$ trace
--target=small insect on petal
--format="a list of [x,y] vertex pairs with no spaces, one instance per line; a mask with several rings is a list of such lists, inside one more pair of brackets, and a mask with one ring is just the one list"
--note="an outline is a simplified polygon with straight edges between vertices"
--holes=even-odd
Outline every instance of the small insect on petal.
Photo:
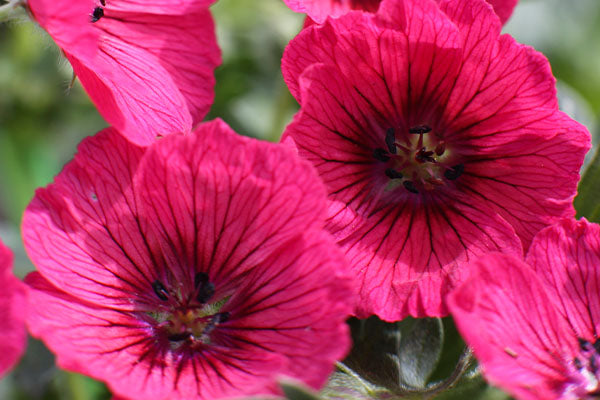
[[91,15],[91,22],[94,23],[100,20],[104,15],[104,9],[101,7],[95,7]]
[[514,358],[517,358],[518,356],[518,355],[515,351],[508,347],[505,347],[504,350],[505,353]]

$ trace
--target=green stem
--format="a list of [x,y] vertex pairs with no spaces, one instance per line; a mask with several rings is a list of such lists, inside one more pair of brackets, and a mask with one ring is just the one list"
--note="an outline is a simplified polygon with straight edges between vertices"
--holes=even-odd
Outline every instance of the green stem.
[[9,0],[9,2],[5,4],[0,6],[0,22],[4,22],[8,20],[10,17],[13,11],[16,7],[21,5],[23,4],[23,0]]
[[473,360],[472,350],[466,346],[458,361],[454,370],[450,376],[442,381],[429,386],[423,394],[425,399],[429,399],[434,397],[441,392],[451,388],[460,380],[470,366]]

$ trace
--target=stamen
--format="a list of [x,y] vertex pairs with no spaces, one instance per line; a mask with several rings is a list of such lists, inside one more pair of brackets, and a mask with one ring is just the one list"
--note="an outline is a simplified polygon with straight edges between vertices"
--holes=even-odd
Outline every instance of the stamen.
[[430,162],[435,163],[436,161],[433,157],[434,152],[432,151],[427,151],[425,147],[423,147],[416,153],[415,157],[416,161],[421,162],[419,163]]
[[390,160],[390,157],[386,155],[386,151],[384,149],[380,148],[375,148],[373,153],[373,157],[379,161],[384,162],[386,162]]
[[392,154],[396,154],[397,152],[396,146],[395,143],[395,135],[394,130],[393,128],[389,128],[386,133],[385,141],[388,148],[388,151]]
[[156,280],[152,283],[152,287],[154,291],[158,298],[164,301],[168,300],[168,292],[164,285],[160,282],[160,281]]
[[104,11],[102,7],[95,7],[91,15],[91,22],[94,23],[100,20],[104,15]]
[[440,156],[444,154],[446,146],[445,142],[444,141],[440,141],[442,142],[439,142],[435,149],[435,151],[436,155]]
[[464,166],[463,164],[459,164],[454,166],[453,165],[452,169],[447,169],[444,173],[445,178],[449,180],[455,180],[457,179],[463,174],[464,170]]
[[403,184],[405,188],[405,189],[412,193],[416,194],[420,193],[419,192],[414,185],[414,184],[412,181],[406,180],[402,182],[404,183]]
[[100,2],[102,6],[106,6],[106,1],[104,0],[100,0]]
[[215,324],[218,324],[223,323],[229,320],[230,316],[230,313],[228,312],[222,312],[214,315],[214,320]]
[[389,168],[385,170],[385,172],[386,176],[391,179],[401,179],[403,176],[403,174],[393,169]]
[[427,125],[418,125],[409,129],[409,133],[412,134],[424,134],[428,133],[432,131],[432,128]]
[[209,277],[206,273],[202,272],[198,272],[200,273],[196,273],[194,279],[194,286],[196,289],[202,285],[205,284],[209,282]]
[[198,291],[197,297],[196,298],[199,302],[203,304],[207,302],[214,295],[215,291],[215,287],[213,283],[209,282],[209,278],[206,273],[200,272],[195,275],[195,286]]
[[186,340],[191,337],[191,334],[188,332],[184,332],[182,333],[174,334],[170,335],[167,337],[169,341],[173,342],[177,342]]
[[597,339],[593,344],[593,346],[597,353],[600,353],[600,339]]

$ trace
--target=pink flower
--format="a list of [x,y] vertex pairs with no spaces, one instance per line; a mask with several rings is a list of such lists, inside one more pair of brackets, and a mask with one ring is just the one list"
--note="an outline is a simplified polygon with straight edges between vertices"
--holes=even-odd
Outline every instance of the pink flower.
[[314,163],[329,192],[329,226],[362,283],[358,313],[359,317],[374,313],[386,320],[397,320],[407,316],[440,316],[448,313],[443,299],[456,283],[463,279],[467,263],[485,253],[497,250],[521,257],[521,240],[526,250],[535,233],[558,219],[575,215],[572,205],[583,157],[589,146],[589,135],[585,128],[558,110],[553,78],[547,60],[539,53],[500,33],[500,24],[487,5],[477,0],[442,1],[439,6],[431,0],[382,1],[377,15],[354,12],[303,31],[288,45],[283,58],[283,76],[302,108],[284,134],[284,140],[293,139],[301,156]]
[[156,137],[178,132],[188,132],[207,115],[214,96],[214,69],[221,61],[212,19],[208,7],[214,0],[154,0],[141,2],[130,0],[28,0],[27,4],[34,18],[51,35],[70,61],[77,76],[105,119],[137,144],[150,144]]
[[474,262],[475,271],[472,277],[449,296],[448,303],[460,331],[482,365],[485,376],[493,383],[503,388],[519,399],[555,399],[568,400],[597,398],[600,391],[600,250],[600,226],[582,221],[565,220],[540,232],[534,239],[525,261],[501,254],[488,255]]
[[0,294],[0,336],[2,339],[0,342],[0,377],[6,373],[17,363],[24,351],[26,343],[26,335],[24,323],[25,289],[24,285],[11,272],[13,260],[12,252],[0,241],[0,284],[2,287]]
[[[319,23],[323,23],[327,17],[338,17],[352,10],[359,10],[371,12],[377,12],[379,5],[382,0],[284,0],[288,7],[296,12],[305,13],[313,20]],[[509,19],[518,0],[487,0],[491,5],[503,24]],[[436,0],[438,3],[442,0]],[[458,2],[463,0],[454,0]]]
[[225,398],[277,392],[276,378],[283,375],[297,378],[316,388],[324,383],[335,361],[345,354],[350,345],[344,320],[353,308],[353,295],[341,253],[322,229],[325,207],[325,190],[312,168],[285,147],[238,136],[220,120],[201,125],[192,135],[171,135],[146,148],[131,144],[110,128],[81,143],[78,154],[46,189],[40,189],[24,214],[23,232],[26,249],[39,271],[29,275],[26,281],[32,288],[28,303],[35,305],[27,318],[30,331],[56,353],[59,366],[105,381],[117,396],[134,399]]

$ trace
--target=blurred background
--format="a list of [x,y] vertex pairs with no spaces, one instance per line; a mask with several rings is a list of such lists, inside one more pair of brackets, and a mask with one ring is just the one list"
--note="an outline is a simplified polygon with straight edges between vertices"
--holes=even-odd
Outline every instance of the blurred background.
[[[0,24],[0,237],[15,253],[15,272],[20,278],[33,269],[24,252],[20,239],[19,226],[23,211],[31,199],[36,188],[48,184],[74,154],[81,139],[98,131],[106,126],[78,82],[70,89],[72,71],[49,36],[23,13],[7,23]],[[298,108],[283,82],[280,70],[280,61],[285,45],[299,31],[304,17],[290,11],[281,0],[242,1],[238,0],[219,0],[212,8],[216,22],[218,39],[222,50],[223,64],[216,71],[217,86],[215,102],[207,119],[222,118],[239,133],[275,142]],[[557,79],[561,109],[588,127],[597,146],[598,127],[597,121],[600,116],[600,0],[521,0],[504,31],[514,36],[518,41],[532,46],[547,56]],[[103,385],[82,376],[58,370],[54,365],[53,357],[39,341],[30,340],[26,355],[16,369],[0,381],[0,399],[46,399],[91,400],[109,399],[110,395]],[[501,392],[491,388],[481,392],[478,398],[493,399],[508,398]],[[600,203],[600,187],[595,183],[585,188],[595,196],[594,204]],[[591,151],[585,167],[591,162]]]

